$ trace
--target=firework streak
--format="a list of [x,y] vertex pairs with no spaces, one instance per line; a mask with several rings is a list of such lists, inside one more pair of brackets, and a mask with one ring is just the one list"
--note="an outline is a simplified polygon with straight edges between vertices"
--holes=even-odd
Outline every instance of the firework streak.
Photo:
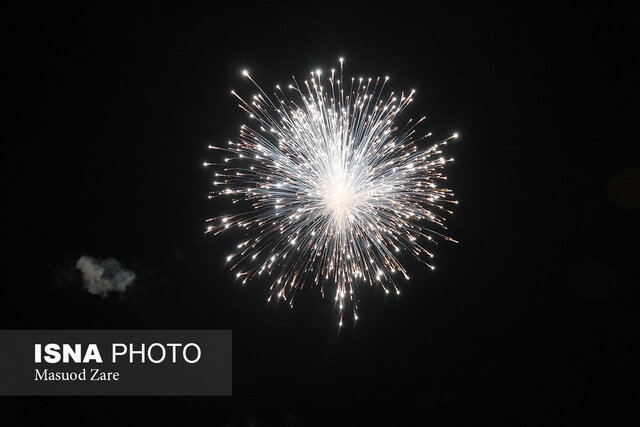
[[398,258],[407,253],[417,258],[433,269],[432,254],[423,244],[434,244],[436,238],[451,239],[432,229],[443,229],[444,215],[450,213],[449,206],[456,203],[450,190],[442,187],[442,167],[454,159],[442,157],[442,148],[455,134],[440,142],[428,144],[424,142],[432,133],[417,135],[416,127],[425,119],[409,120],[402,129],[396,125],[397,116],[411,103],[415,92],[397,94],[384,90],[389,78],[344,80],[341,59],[339,75],[333,70],[324,81],[320,70],[311,73],[311,78],[300,85],[295,78],[286,91],[277,86],[274,95],[268,96],[246,71],[242,72],[256,87],[259,93],[247,101],[232,91],[240,102],[239,107],[248,114],[250,122],[241,126],[239,137],[224,147],[209,146],[227,156],[219,163],[204,163],[216,167],[214,189],[209,197],[227,196],[233,200],[236,213],[207,219],[207,231],[216,234],[229,229],[245,237],[226,259],[243,283],[257,276],[267,276],[271,284],[269,300],[282,299],[292,306],[296,293],[306,285],[313,285],[335,297],[341,324],[345,310],[358,319],[358,290],[365,285],[399,293],[398,278],[410,279]]

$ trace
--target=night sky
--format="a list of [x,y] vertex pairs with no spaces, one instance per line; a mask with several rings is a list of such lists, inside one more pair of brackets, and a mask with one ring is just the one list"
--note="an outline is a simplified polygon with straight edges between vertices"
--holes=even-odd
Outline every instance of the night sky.
[[[29,2],[3,8],[3,150],[5,250],[0,315],[2,329],[233,329],[233,397],[4,398],[10,425],[22,425],[26,418],[93,423],[92,416],[111,423],[231,426],[378,425],[640,425],[639,276],[640,162],[630,151],[637,143],[637,73],[631,67],[637,54],[637,12],[627,3],[566,7],[353,2],[345,5],[317,2],[253,6],[243,1],[224,5],[160,7],[152,2],[114,7],[82,4],[61,8]],[[319,68],[332,69],[344,55],[346,76],[390,76],[393,90],[418,90],[405,118],[428,116],[424,129],[443,139],[457,131],[462,136],[446,147],[455,160],[445,171],[460,203],[446,223],[457,244],[443,241],[435,248],[436,271],[405,258],[413,277],[398,296],[374,288],[363,291],[358,324],[338,329],[333,299],[322,300],[317,289],[298,294],[295,309],[266,303],[268,282],[253,281],[242,286],[223,263],[237,236],[204,236],[205,220],[229,206],[207,198],[212,174],[201,162],[217,159],[206,147],[235,138],[245,118],[228,90],[251,96],[253,90],[239,72],[246,67],[265,88]],[[102,298],[84,291],[74,262],[82,255],[117,259],[139,276],[127,292]]]

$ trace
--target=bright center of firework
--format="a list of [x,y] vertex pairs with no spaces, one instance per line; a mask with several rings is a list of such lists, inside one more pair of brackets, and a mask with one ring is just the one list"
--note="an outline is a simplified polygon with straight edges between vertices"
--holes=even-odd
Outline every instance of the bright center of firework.
[[343,219],[347,217],[351,208],[354,206],[356,199],[356,194],[348,183],[348,180],[343,172],[338,172],[328,184],[324,195],[324,201],[326,205],[330,210],[335,219]]

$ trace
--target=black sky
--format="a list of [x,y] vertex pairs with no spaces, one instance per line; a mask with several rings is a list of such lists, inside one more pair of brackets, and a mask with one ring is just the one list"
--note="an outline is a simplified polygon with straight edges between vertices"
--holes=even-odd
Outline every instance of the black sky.
[[[86,418],[96,408],[105,420],[156,421],[184,425],[241,425],[254,415],[260,425],[632,425],[640,423],[640,367],[638,363],[638,222],[640,187],[638,156],[631,154],[636,143],[637,81],[632,65],[637,54],[637,11],[628,3],[568,7],[356,2],[332,5],[318,2],[255,6],[248,4],[161,7],[150,1],[136,5],[87,5],[56,7],[30,3],[3,8],[4,148],[6,260],[0,315],[3,329],[234,329],[234,396],[229,398],[90,398],[4,399],[18,409],[8,419],[17,426],[26,416],[50,416],[71,421],[77,410]],[[363,295],[360,324],[337,331],[334,306],[311,291],[301,297],[295,310],[266,304],[266,284],[256,282],[241,288],[221,262],[234,238],[203,236],[205,218],[218,214],[219,202],[207,200],[211,177],[201,164],[212,157],[206,145],[232,139],[244,118],[228,90],[253,93],[238,71],[246,67],[265,87],[319,67],[329,69],[344,55],[347,75],[390,75],[394,90],[416,89],[418,96],[407,114],[427,117],[425,128],[442,137],[461,132],[450,152],[456,159],[446,173],[460,203],[448,222],[450,233],[460,244],[443,243],[436,249],[437,270],[428,273],[417,266],[399,298],[371,290]],[[136,285],[125,294],[104,299],[84,293],[73,274],[74,261],[82,254],[117,258],[140,275]]]

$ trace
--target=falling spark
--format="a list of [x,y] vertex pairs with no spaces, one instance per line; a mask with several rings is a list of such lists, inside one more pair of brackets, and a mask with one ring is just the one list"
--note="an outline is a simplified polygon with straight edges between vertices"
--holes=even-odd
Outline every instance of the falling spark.
[[458,133],[436,143],[423,142],[432,134],[418,134],[418,125],[425,119],[409,120],[402,129],[396,125],[397,118],[413,100],[415,92],[397,94],[385,90],[389,77],[344,79],[342,57],[339,73],[332,69],[324,83],[321,70],[315,70],[301,85],[294,77],[287,94],[278,84],[273,95],[269,97],[245,69],[242,74],[254,84],[259,93],[246,100],[232,90],[240,105],[249,118],[249,124],[241,125],[239,137],[223,146],[208,146],[225,153],[221,164],[205,162],[205,166],[218,166],[210,197],[226,196],[232,199],[236,213],[208,219],[207,232],[216,234],[225,230],[235,229],[244,239],[226,259],[243,283],[258,276],[267,276],[272,282],[268,299],[285,300],[292,308],[295,294],[307,284],[319,287],[323,296],[328,293],[334,294],[341,327],[345,310],[350,307],[354,322],[357,318],[359,289],[367,285],[400,294],[397,282],[400,276],[408,281],[409,275],[398,258],[406,254],[418,258],[433,270],[432,254],[423,244],[435,244],[434,237],[454,241],[431,228],[444,229],[444,215],[450,213],[449,206],[456,203],[452,191],[441,186],[444,179],[441,169],[453,158],[445,158],[441,148]]

